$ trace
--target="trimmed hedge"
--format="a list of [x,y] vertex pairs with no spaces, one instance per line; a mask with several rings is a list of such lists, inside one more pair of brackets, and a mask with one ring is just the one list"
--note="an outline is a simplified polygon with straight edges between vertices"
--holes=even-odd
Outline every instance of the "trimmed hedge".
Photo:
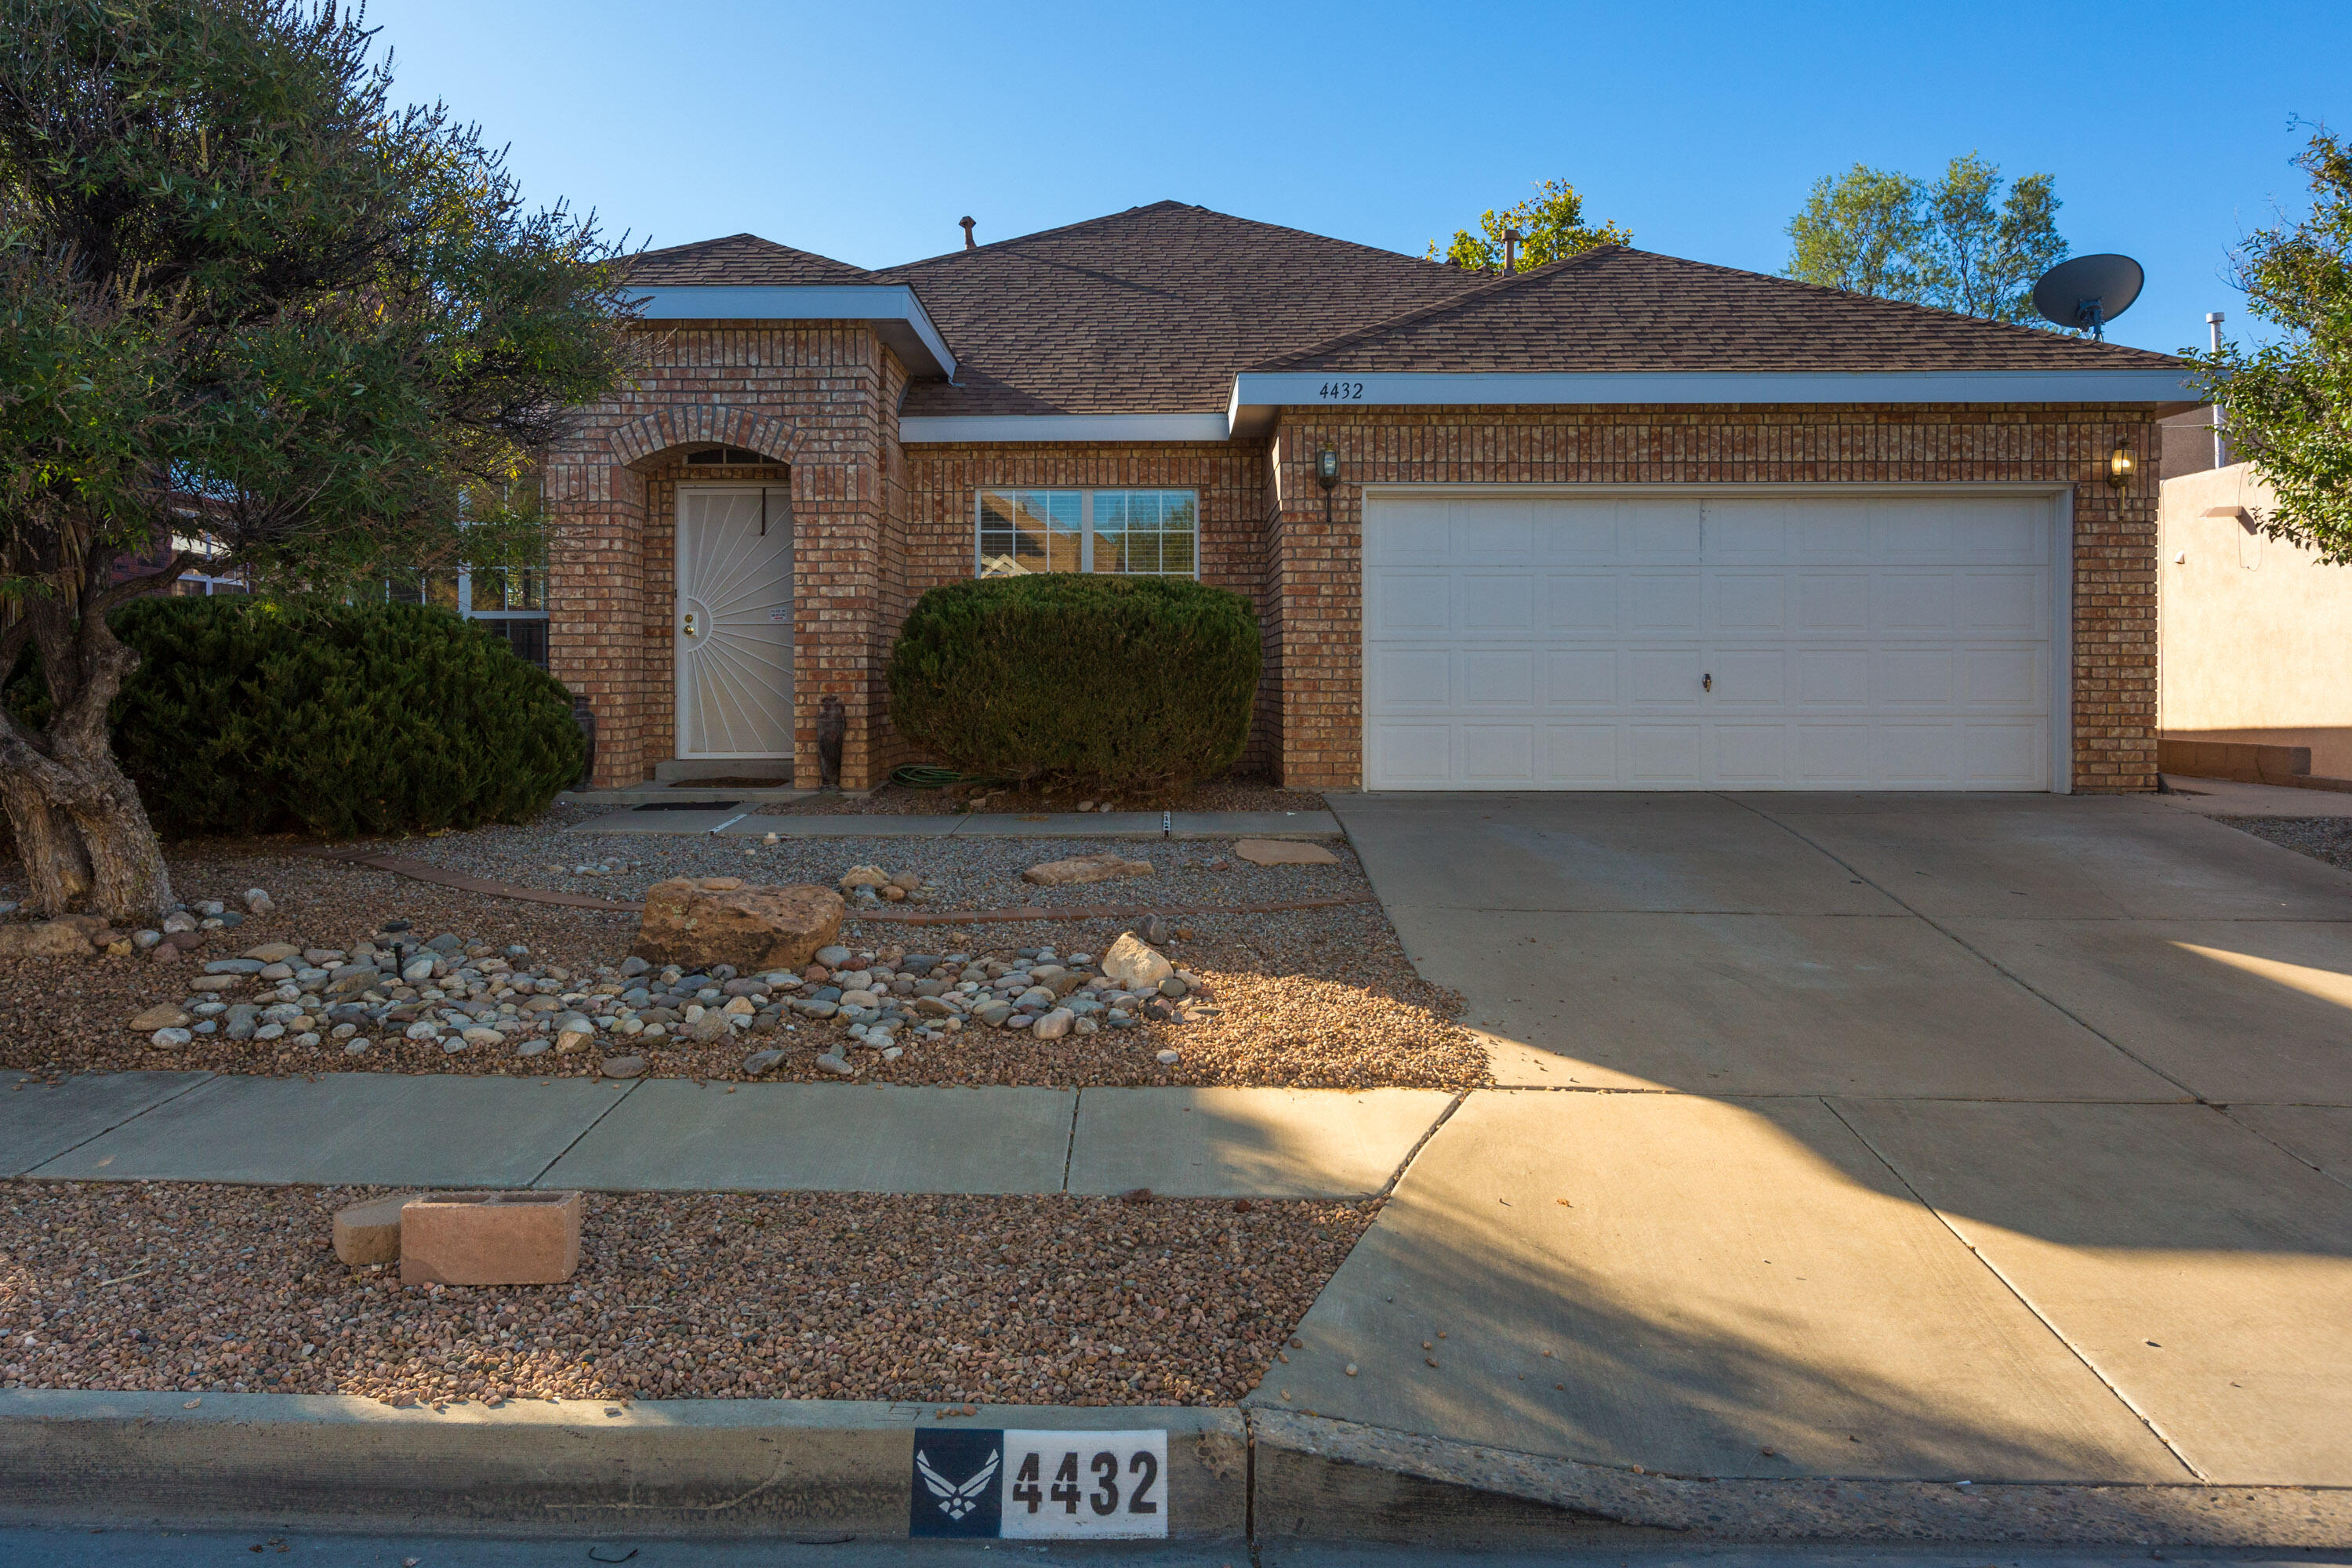
[[894,647],[887,676],[897,731],[964,773],[988,779],[1139,788],[1180,784],[1219,773],[1237,761],[1246,742],[1261,666],[1260,635],[1252,605],[1243,595],[1191,581],[1053,574],[957,583],[928,591],[914,606]]
[[[170,836],[302,830],[331,837],[530,821],[578,778],[585,749],[565,688],[491,634],[443,609],[406,605],[356,605],[224,597],[147,597],[121,607],[111,619],[118,636],[143,658],[110,714],[116,754],[137,785],[158,832]],[[37,673],[9,692],[30,718],[47,703]]]

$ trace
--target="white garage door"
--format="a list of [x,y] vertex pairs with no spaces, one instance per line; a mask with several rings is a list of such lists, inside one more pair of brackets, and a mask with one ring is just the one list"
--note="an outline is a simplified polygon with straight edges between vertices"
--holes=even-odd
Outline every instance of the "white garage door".
[[1367,787],[1375,789],[1725,788],[2046,789],[2051,788],[2054,502],[2042,497],[1594,498],[1494,496],[1369,498],[1364,530]]

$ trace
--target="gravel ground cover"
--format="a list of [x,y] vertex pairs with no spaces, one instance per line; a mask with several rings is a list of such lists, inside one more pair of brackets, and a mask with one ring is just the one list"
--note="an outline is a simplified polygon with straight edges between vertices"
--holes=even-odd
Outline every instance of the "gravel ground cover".
[[[760,994],[747,1027],[702,1041],[687,1037],[688,1005],[661,977],[620,975],[636,918],[491,898],[261,845],[209,845],[173,852],[175,884],[190,901],[261,885],[277,908],[210,937],[186,962],[165,967],[142,957],[0,961],[0,1066],[47,1072],[174,1068],[288,1074],[352,1070],[579,1076],[633,1054],[650,1076],[940,1084],[1091,1086],[1165,1084],[1464,1088],[1486,1079],[1485,1049],[1452,1020],[1461,999],[1418,978],[1379,907],[1364,903],[1269,914],[1175,916],[1161,944],[1170,960],[1202,983],[1186,997],[1132,1011],[1137,1024],[1038,1040],[1023,1030],[971,1025],[934,1038],[911,1026],[888,1042],[855,1044],[846,1018],[815,1019],[787,1010],[793,988]],[[1233,860],[1222,844],[1150,844],[1163,868],[1153,876],[1056,890],[1018,882],[1019,867],[1096,847],[1088,844],[869,840],[741,848],[706,837],[566,837],[543,826],[388,843],[382,848],[496,879],[633,900],[662,875],[732,873],[764,881],[831,880],[863,859],[925,869],[943,903],[950,888],[982,902],[1151,903],[1160,885],[1180,883],[1182,901],[1254,901],[1344,893],[1363,885],[1351,859],[1338,867],[1255,868]],[[1082,952],[1098,958],[1132,921],[1089,919],[919,927],[853,918],[841,937],[857,971],[952,955],[1009,973]],[[373,1017],[327,1011],[365,1003],[370,993],[329,996],[335,960],[295,961],[285,991],[256,978],[211,994],[193,988],[205,964],[275,942],[359,958],[393,920],[409,921],[412,945],[447,932],[462,940],[445,977],[401,991],[376,985]],[[626,1025],[625,1011],[669,1005],[658,1045],[610,1032],[532,1057],[520,1051],[560,1044],[562,1020],[580,1013]],[[576,855],[583,843],[617,844],[613,874],[577,875],[584,860],[541,861],[557,840]],[[277,1037],[231,1038],[240,1005],[284,1009]],[[184,1043],[128,1024],[159,1004],[188,1013]],[[498,1040],[484,1030],[539,1026]]]
[[[697,834],[595,833],[544,823],[374,844],[376,850],[511,884],[636,903],[653,882],[674,877],[739,877],[750,882],[835,885],[850,867],[867,865],[919,874],[924,885],[913,902],[959,910],[1024,906],[1154,906],[1274,902],[1370,894],[1370,884],[1344,839],[1322,839],[1339,858],[1337,865],[1257,867],[1234,858],[1231,841],[1152,838],[852,837],[797,838],[780,822],[777,842]],[[1033,865],[1109,850],[1152,865],[1151,875],[1055,888],[1024,882],[1022,873]]]
[[396,1269],[343,1267],[329,1243],[332,1212],[383,1189],[0,1183],[0,1387],[353,1394],[408,1404],[521,1398],[732,1397],[1114,1404],[1232,1404],[1264,1379],[1310,1303],[1378,1211],[1378,1203],[777,1194],[589,1195],[580,1271],[565,1286],[514,1288],[401,1287]]
[[2297,818],[2239,816],[2216,816],[2214,820],[2343,869],[2352,870],[2352,818],[2334,817]]
[[1083,805],[1097,809],[1126,811],[1242,812],[1326,810],[1324,797],[1314,792],[1286,789],[1258,778],[1227,778],[1120,795],[1059,789],[1035,791],[962,785],[923,791],[888,784],[861,795],[828,795],[759,806],[761,815],[924,815],[976,812],[1012,814],[1074,811]]

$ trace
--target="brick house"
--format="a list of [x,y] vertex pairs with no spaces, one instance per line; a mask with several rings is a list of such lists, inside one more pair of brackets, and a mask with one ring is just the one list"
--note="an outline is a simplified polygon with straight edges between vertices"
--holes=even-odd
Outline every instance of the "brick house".
[[2157,421],[2189,405],[2171,358],[1612,247],[1519,274],[1481,274],[1167,202],[1037,234],[872,272],[745,235],[647,253],[635,263],[649,367],[548,456],[550,668],[595,709],[599,785],[736,773],[816,778],[815,717],[826,694],[846,707],[845,786],[871,786],[917,753],[891,730],[882,671],[897,626],[925,588],[968,575],[1042,570],[1191,573],[1255,599],[1267,659],[1249,763],[1294,786],[1345,789],[1780,787],[2144,790],[2155,784]]

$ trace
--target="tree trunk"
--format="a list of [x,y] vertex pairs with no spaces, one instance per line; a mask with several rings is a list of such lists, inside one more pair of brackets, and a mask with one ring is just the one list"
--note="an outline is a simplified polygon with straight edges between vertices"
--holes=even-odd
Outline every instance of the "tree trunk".
[[90,865],[74,821],[40,792],[30,774],[0,771],[0,807],[5,807],[29,889],[27,905],[37,913],[48,918],[67,912],[90,887]]
[[169,874],[138,793],[112,754],[107,716],[110,703],[138,663],[138,655],[116,640],[106,620],[106,576],[112,552],[94,552],[84,568],[84,593],[32,600],[22,607],[54,704],[48,729],[37,736],[12,714],[0,710],[0,802],[12,826],[36,912],[50,917],[65,914],[87,894],[92,910],[120,926],[161,918],[173,904]]

